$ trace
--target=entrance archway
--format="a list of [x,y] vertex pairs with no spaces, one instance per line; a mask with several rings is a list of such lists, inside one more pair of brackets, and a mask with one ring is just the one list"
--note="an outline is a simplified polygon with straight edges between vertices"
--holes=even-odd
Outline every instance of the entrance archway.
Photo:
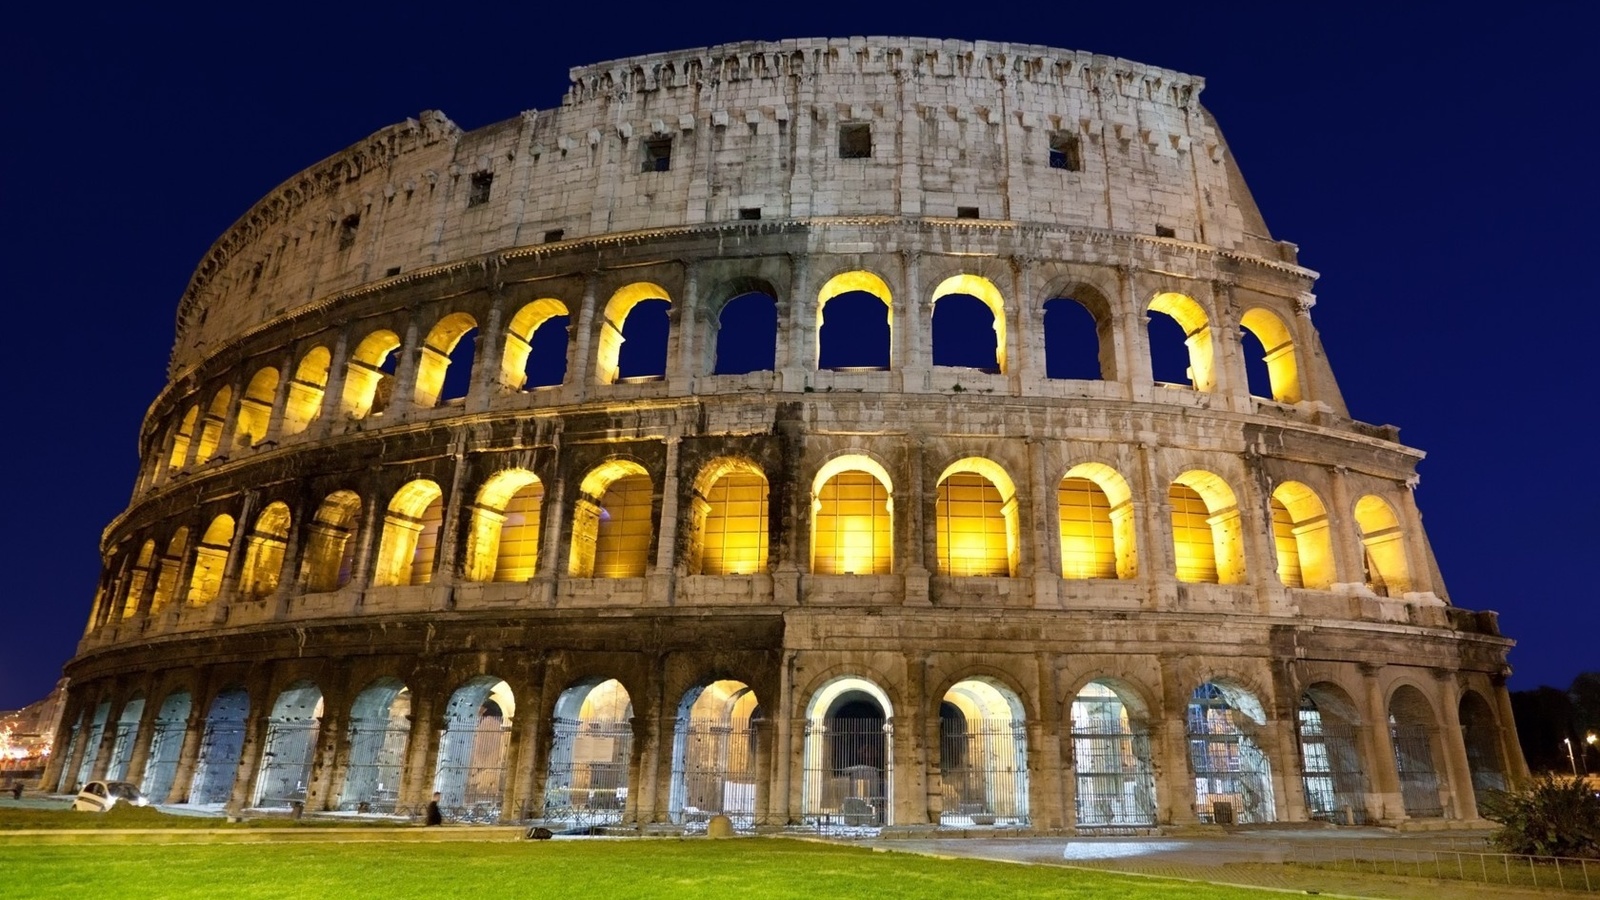
[[1400,685],[1389,700],[1389,726],[1404,810],[1408,818],[1442,818],[1444,811],[1439,787],[1438,770],[1434,755],[1436,726],[1432,708],[1421,691],[1409,685]]
[[122,781],[126,773],[146,702],[142,695],[124,703],[115,728],[113,746],[105,776],[108,781]]
[[1147,710],[1134,694],[1105,681],[1093,681],[1083,687],[1074,698],[1071,710],[1074,767],[1076,780],[1076,821],[1079,828],[1153,827],[1156,823],[1155,782],[1153,774]]
[[177,691],[167,696],[158,711],[153,726],[152,736],[140,790],[155,803],[166,803],[171,793],[192,706],[191,697],[187,691]]
[[250,703],[249,694],[242,688],[229,688],[218,694],[208,712],[188,800],[192,805],[220,805],[228,802],[236,775],[244,740],[245,723]]
[[1231,821],[1245,824],[1275,821],[1275,810],[1270,763],[1253,736],[1267,722],[1261,702],[1249,691],[1226,682],[1209,681],[1196,688],[1187,709],[1188,754],[1195,787],[1194,810],[1202,821],[1227,824]]
[[348,760],[340,807],[362,811],[386,813],[395,812],[410,729],[411,696],[405,685],[396,678],[383,678],[363,690],[351,707]]
[[1029,820],[1026,733],[1022,703],[1008,687],[988,679],[972,678],[957,683],[945,693],[940,706],[939,770],[942,798],[940,825],[966,827],[977,825],[1026,825]]
[[672,822],[686,824],[702,822],[717,814],[727,815],[737,827],[748,828],[755,824],[756,806],[758,721],[761,713],[755,693],[740,681],[722,680],[688,691],[679,706],[674,734],[672,779],[668,810]]
[[1298,742],[1302,765],[1302,781],[1308,817],[1346,826],[1368,824],[1370,819],[1366,806],[1368,780],[1362,766],[1359,712],[1350,697],[1334,684],[1321,683],[1310,686],[1302,696],[1297,718]]
[[598,825],[621,821],[628,797],[632,742],[632,708],[630,695],[620,682],[614,679],[569,687],[557,700],[546,791],[545,817],[581,825]]
[[310,784],[321,720],[324,710],[322,692],[310,682],[300,682],[285,689],[276,700],[269,719],[252,807],[261,808],[285,808],[305,802]]
[[476,823],[494,823],[500,819],[503,796],[505,758],[515,712],[515,701],[509,684],[492,676],[478,676],[454,692],[447,706],[433,789],[441,794],[441,809],[445,816],[454,820]]
[[1486,793],[1508,790],[1508,786],[1503,756],[1500,744],[1500,730],[1488,702],[1477,691],[1467,691],[1460,701],[1459,712],[1468,763],[1480,816]]
[[893,771],[891,705],[886,694],[875,684],[863,678],[848,676],[834,679],[817,691],[807,708],[802,813],[804,820],[827,829],[877,827],[892,824]]

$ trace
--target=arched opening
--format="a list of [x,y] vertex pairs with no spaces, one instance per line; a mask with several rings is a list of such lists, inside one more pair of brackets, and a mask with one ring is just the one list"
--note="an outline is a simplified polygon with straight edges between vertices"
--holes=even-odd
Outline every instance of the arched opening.
[[987,459],[973,457],[960,460],[947,467],[938,481],[935,506],[936,530],[936,552],[941,575],[1005,577],[1015,575],[1019,561],[1018,518],[1014,483],[1001,467]]
[[890,369],[891,360],[892,298],[887,283],[872,273],[857,271],[833,276],[818,294],[818,368],[823,370],[854,371],[881,371]]
[[194,462],[198,465],[206,463],[218,453],[232,397],[232,389],[224,387],[215,394],[200,423],[200,427]]
[[502,471],[491,477],[480,490],[471,514],[471,526],[467,541],[466,578],[471,581],[510,583],[525,582],[533,577],[536,570],[544,490],[542,484],[532,472],[521,468]]
[[696,482],[690,503],[694,523],[688,552],[688,562],[691,573],[709,575],[753,575],[767,570],[769,537],[768,482],[760,468],[747,460],[727,458],[715,461],[704,468]]
[[1195,689],[1186,711],[1189,766],[1194,780],[1194,810],[1202,822],[1250,824],[1275,821],[1275,810],[1270,763],[1254,737],[1266,723],[1265,711],[1257,698],[1242,687],[1211,680]]
[[932,315],[932,359],[934,365],[970,368],[1000,374],[1006,371],[1006,337],[1004,300],[998,289],[988,279],[968,274],[960,274],[946,279],[936,287],[931,297]]
[[1459,706],[1459,714],[1468,766],[1472,779],[1479,814],[1482,815],[1486,795],[1507,790],[1509,786],[1500,741],[1501,732],[1493,712],[1487,701],[1478,692],[1469,690],[1462,696]]
[[465,397],[469,389],[476,350],[477,323],[472,316],[460,312],[447,315],[438,321],[425,338],[419,352],[414,398],[417,408],[429,408]]
[[1390,697],[1388,721],[1404,811],[1408,818],[1438,818],[1445,814],[1439,788],[1438,767],[1435,756],[1437,728],[1433,708],[1421,691],[1409,685],[1400,685]]
[[653,483],[642,466],[629,460],[611,460],[593,469],[584,480],[575,507],[568,573],[574,577],[623,578],[642,577],[647,570],[653,534]]
[[374,579],[376,586],[408,586],[425,585],[431,583],[443,514],[442,491],[433,481],[417,480],[408,483],[397,491],[389,504],[383,527]]
[[1128,484],[1115,470],[1102,463],[1080,463],[1068,471],[1058,486],[1058,519],[1063,577],[1070,579],[1131,579],[1138,576],[1135,536],[1136,523]]
[[1184,295],[1170,292],[1155,295],[1147,310],[1147,335],[1149,339],[1152,373],[1156,383],[1174,386],[1186,386],[1198,391],[1210,392],[1215,389],[1213,339],[1208,318],[1203,308],[1193,299]]
[[880,575],[892,572],[892,484],[886,471],[875,461],[866,456],[850,455],[835,458],[823,466],[814,479],[812,493],[812,572],[818,574]]
[[1273,492],[1270,500],[1278,578],[1285,587],[1326,590],[1335,581],[1335,574],[1329,525],[1324,505],[1314,491],[1300,482],[1281,483]]
[[1079,828],[1151,827],[1156,824],[1155,782],[1151,757],[1148,708],[1132,693],[1103,680],[1088,683],[1076,694],[1071,707],[1073,761],[1076,783],[1076,823]]
[[763,291],[754,291],[735,296],[724,305],[718,317],[714,374],[733,375],[775,370],[777,332],[777,305],[775,297]]
[[411,695],[404,683],[395,678],[386,677],[378,680],[363,690],[352,704],[348,737],[348,762],[339,808],[364,812],[395,813],[411,725]]
[[333,591],[347,584],[352,579],[356,545],[355,536],[360,524],[362,503],[359,496],[347,489],[328,495],[320,505],[308,529],[302,575],[309,593]]
[[140,790],[155,803],[167,802],[172,791],[192,708],[191,695],[186,691],[179,690],[169,694],[164,700],[152,724],[152,734]]
[[252,806],[258,808],[286,808],[305,801],[310,784],[321,719],[324,713],[322,692],[310,682],[298,682],[280,693],[270,713]]
[[509,684],[492,676],[478,676],[455,691],[446,708],[444,733],[441,737],[434,786],[441,795],[441,809],[448,818],[482,824],[496,823],[501,817],[504,789],[505,759],[516,709],[514,697]]
[[939,771],[942,801],[940,820],[942,826],[966,827],[995,825],[1023,826],[1029,823],[1027,754],[1024,710],[1015,693],[996,680],[974,677],[954,684],[944,695],[940,707]]
[[620,821],[626,808],[632,747],[632,705],[628,692],[618,680],[579,684],[564,691],[556,703],[545,803],[545,818],[580,825],[598,825]]
[[658,285],[641,282],[628,285],[615,292],[606,305],[601,323],[596,364],[597,381],[601,384],[613,384],[626,381],[660,381],[665,375],[671,301],[666,291]]
[[255,373],[242,396],[236,422],[236,444],[247,447],[253,447],[265,439],[270,425],[272,411],[280,378],[277,368],[267,367]]
[[188,527],[180,527],[174,534],[168,543],[167,550],[159,562],[158,567],[156,585],[153,593],[150,613],[151,617],[162,612],[170,605],[176,596],[182,564],[187,551]]
[[[102,742],[109,718],[110,704],[109,700],[102,700],[96,706],[92,715],[88,720],[83,753],[71,787],[76,788],[86,783],[89,779]],[[80,725],[79,731],[80,735],[84,727]]]
[[229,800],[237,772],[245,735],[245,724],[249,709],[249,695],[243,688],[228,688],[219,693],[212,703],[208,712],[187,801],[193,805],[220,806]]
[[1365,495],[1356,503],[1355,515],[1364,549],[1363,561],[1364,575],[1367,587],[1379,596],[1398,597],[1412,590],[1403,534],[1393,510],[1385,501],[1374,495]]
[[1178,476],[1169,487],[1168,497],[1172,524],[1176,576],[1179,582],[1233,584],[1244,583],[1246,576],[1240,516],[1233,491],[1220,477],[1208,472],[1192,470]]
[[216,600],[220,593],[226,570],[236,523],[232,517],[225,514],[214,518],[203,535],[196,549],[186,603],[190,607],[204,606]]
[[1368,780],[1362,765],[1360,715],[1355,704],[1343,690],[1328,682],[1311,685],[1302,696],[1298,712],[1298,746],[1300,751],[1303,787],[1308,817],[1345,826],[1370,824],[1366,803]]
[[191,443],[196,429],[199,409],[198,405],[191,405],[185,412],[173,434],[171,452],[168,464],[169,471],[181,469],[187,461]]
[[525,305],[514,315],[508,328],[501,375],[502,384],[514,390],[531,390],[542,387],[558,386],[565,381],[570,321],[570,314],[565,304],[553,298],[542,298]]
[[1102,335],[1100,323],[1087,305],[1073,298],[1057,297],[1043,303],[1046,377],[1050,379],[1095,380],[1107,379],[1108,366],[1101,360],[1109,344]]
[[875,684],[859,677],[849,676],[833,679],[816,692],[807,706],[804,761],[802,814],[806,822],[826,829],[874,828],[892,824],[892,707],[886,694]]
[[331,365],[331,355],[325,347],[317,346],[306,352],[299,362],[289,385],[284,412],[283,431],[285,435],[301,434],[320,415]]
[[142,718],[146,702],[142,695],[138,695],[124,703],[115,726],[113,744],[106,771],[105,778],[109,781],[122,781],[127,773],[133,747]]
[[702,824],[714,815],[727,815],[739,829],[753,828],[756,814],[757,756],[759,706],[754,691],[740,681],[721,680],[687,691],[679,705],[674,735],[672,780],[668,814],[672,822],[682,824]]
[[394,376],[397,360],[395,352],[402,344],[395,332],[384,329],[368,334],[357,346],[347,363],[341,408],[346,416],[357,420],[383,413],[391,402],[394,390]]
[[290,509],[283,502],[274,502],[262,510],[247,541],[240,592],[243,597],[250,600],[263,600],[273,594],[278,588],[291,521]]
[[1293,340],[1288,329],[1277,315],[1262,308],[1254,308],[1246,311],[1241,320],[1249,390],[1252,395],[1268,397],[1280,403],[1292,404],[1300,402],[1302,395]]
[[134,617],[138,611],[138,606],[143,597],[151,575],[156,565],[155,556],[155,542],[147,539],[143,544],[130,571],[128,580],[125,586],[120,619],[126,620]]

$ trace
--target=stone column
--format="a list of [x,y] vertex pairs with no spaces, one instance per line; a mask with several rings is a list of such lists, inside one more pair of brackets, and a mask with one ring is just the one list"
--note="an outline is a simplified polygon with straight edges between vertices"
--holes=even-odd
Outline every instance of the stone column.
[[1408,591],[1439,594],[1443,586],[1434,584],[1432,560],[1423,528],[1421,513],[1415,502],[1414,493],[1419,478],[1414,476],[1407,480],[1400,494],[1399,512],[1398,519],[1403,532],[1409,582]]
[[666,459],[662,476],[660,518],[658,523],[656,553],[652,573],[671,573],[674,569],[678,541],[677,537],[679,512],[679,452],[682,438],[673,434],[665,439]]
[[1441,727],[1437,733],[1438,751],[1449,786],[1449,802],[1445,810],[1455,818],[1465,820],[1479,820],[1476,796],[1459,716],[1459,699],[1455,671],[1439,668],[1433,670],[1435,681],[1435,697],[1441,711]]
[[146,700],[140,720],[137,724],[134,738],[130,751],[124,777],[126,781],[136,784],[142,783],[150,749],[154,734],[154,724],[160,710],[152,684],[153,679],[147,679],[146,688]]
[[773,762],[780,757],[774,750],[776,731],[773,720],[766,718],[752,720],[750,727],[755,731],[756,745],[754,764],[755,787],[754,808],[754,823],[758,827],[776,824],[771,806],[773,798],[772,784],[774,780]]
[[1365,586],[1364,548],[1360,539],[1359,529],[1354,518],[1354,505],[1351,499],[1347,481],[1348,469],[1337,465],[1331,472],[1332,507],[1327,512],[1330,538],[1336,570],[1335,583],[1358,586]]
[[1514,713],[1509,699],[1505,673],[1498,673],[1491,678],[1494,688],[1492,692],[1498,728],[1498,739],[1507,774],[1508,786],[1513,789],[1524,786],[1528,780],[1529,770],[1516,733]]
[[349,706],[340,698],[332,698],[325,694],[324,713],[320,719],[311,772],[308,781],[304,809],[314,811],[336,808],[339,794],[344,782],[348,742],[344,740],[347,724],[343,710]]
[[439,745],[441,725],[439,718],[438,683],[430,679],[418,683],[412,693],[412,706],[401,793],[397,800],[398,806],[419,809],[426,805],[431,796]]
[[[245,493],[230,543],[228,554],[219,591],[215,600],[214,621],[219,624],[227,620],[228,611],[237,596],[241,570],[245,562],[247,538],[253,529],[253,519],[256,506],[259,502],[259,491],[251,490]],[[202,531],[196,544],[196,549],[203,538]]]
[[937,778],[929,778],[929,766],[932,761],[922,730],[926,720],[926,659],[906,659],[907,674],[905,695],[895,713],[887,722],[891,727],[892,778],[889,785],[891,793],[887,799],[893,814],[889,820],[891,824],[903,826],[927,825],[930,821],[929,790],[939,790]]
[[706,329],[700,304],[699,283],[699,265],[680,262],[683,274],[680,299],[672,303],[669,313],[668,353],[664,375],[670,395],[679,396],[693,393],[697,377],[702,374],[702,366],[697,364],[698,350]]
[[416,406],[415,390],[421,359],[426,349],[415,320],[409,320],[399,351],[401,355],[397,367],[395,389],[388,406],[384,411],[385,419],[391,421],[408,415]]
[[1369,808],[1379,821],[1395,821],[1405,817],[1395,756],[1389,725],[1389,717],[1382,686],[1378,677],[1382,667],[1374,664],[1360,664],[1363,681],[1366,708],[1362,717],[1369,725],[1363,730],[1369,743],[1367,765],[1371,780],[1372,796],[1369,801]]
[[537,818],[542,806],[542,795],[536,797],[536,768],[539,744],[548,732],[544,726],[547,722],[530,709],[525,708],[515,717],[507,763],[507,788],[502,807],[502,822],[511,822],[526,818]]
[[208,707],[200,704],[201,695],[196,694],[191,707],[171,787],[165,800],[169,804],[187,802],[192,788],[192,783],[204,734]]
[[497,285],[493,292],[493,300],[484,323],[478,328],[473,360],[473,368],[464,407],[468,412],[479,412],[487,410],[499,391],[505,340],[505,329],[502,324],[504,298]]
[[321,405],[314,420],[306,426],[305,433],[318,440],[328,437],[341,427],[344,421],[343,408],[343,395],[349,361],[348,332],[340,330],[331,353],[328,373]]
[[814,333],[816,329],[814,299],[811,295],[809,256],[802,254],[792,254],[789,258],[791,275],[788,296],[779,300],[778,342],[775,363],[777,369],[779,390],[794,393],[802,392],[815,363]]
[[290,387],[293,382],[295,360],[292,353],[285,352],[279,367],[279,378],[270,409],[268,421],[262,442],[278,443],[282,438],[285,411]]
[[596,364],[594,357],[596,341],[599,330],[605,326],[598,305],[598,276],[594,273],[589,273],[585,280],[580,306],[571,323],[566,382],[569,390],[573,392],[572,403],[586,399],[593,392]]
[[931,339],[931,313],[922,293],[920,278],[920,251],[901,251],[903,278],[902,296],[895,299],[891,316],[891,370],[899,374],[898,388],[905,391],[921,391],[929,389],[932,372]]
[[272,698],[270,694],[270,681],[264,676],[251,679],[248,689],[251,702],[244,726],[244,736],[234,782],[226,808],[227,813],[236,815],[255,801],[253,796],[267,732],[269,727]]
[[1167,485],[1159,476],[1156,463],[1158,449],[1151,443],[1140,441],[1137,452],[1139,463],[1132,488],[1142,527],[1139,537],[1142,546],[1138,555],[1140,575],[1149,587],[1149,608],[1160,608],[1166,596],[1175,596],[1176,580],[1171,515],[1167,500]]
[[1030,257],[1012,257],[1010,261],[1013,274],[1013,299],[1005,311],[1007,321],[1005,355],[1009,389],[1015,395],[1036,393],[1025,386],[1032,382],[1043,381],[1047,374],[1045,352],[1042,302],[1035,296],[1038,259]]
[[1123,289],[1122,310],[1112,314],[1112,331],[1115,336],[1120,378],[1127,387],[1131,399],[1142,402],[1153,401],[1155,389],[1148,336],[1149,315],[1139,289],[1138,280],[1128,266],[1119,266],[1118,271]]

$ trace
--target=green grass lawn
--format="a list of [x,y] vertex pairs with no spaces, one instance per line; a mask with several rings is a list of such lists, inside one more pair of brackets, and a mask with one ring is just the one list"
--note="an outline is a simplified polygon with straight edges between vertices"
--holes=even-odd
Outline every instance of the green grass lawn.
[[340,819],[316,819],[294,820],[286,816],[260,817],[237,823],[230,823],[223,817],[168,814],[151,807],[140,808],[119,804],[104,813],[74,811],[67,808],[0,808],[0,832],[22,829],[137,829],[144,828],[167,829],[270,827],[390,827],[407,824],[402,821],[383,821]]
[[419,898],[457,900],[556,898],[807,898],[1088,898],[1099,900],[1144,900],[1148,898],[1202,899],[1268,895],[1230,888],[1111,875],[1052,867],[940,859],[791,840],[754,838],[734,840],[611,840],[498,843],[357,843],[127,846],[0,844],[0,897],[191,898]]

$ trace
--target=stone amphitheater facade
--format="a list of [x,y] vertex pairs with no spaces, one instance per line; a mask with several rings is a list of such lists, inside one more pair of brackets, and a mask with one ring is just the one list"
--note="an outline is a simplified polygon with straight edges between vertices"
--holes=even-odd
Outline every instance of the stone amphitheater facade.
[[[1017,44],[858,37],[738,44],[577,67],[561,106],[466,132],[435,111],[385,129],[294,176],[249,210],[207,252],[181,300],[168,383],[146,415],[134,498],[103,534],[104,574],[77,657],[48,785],[123,777],[170,803],[412,814],[435,792],[460,820],[693,827],[720,811],[742,826],[1144,829],[1201,822],[1474,820],[1478,792],[1524,774],[1504,683],[1508,647],[1493,614],[1451,607],[1412,496],[1420,452],[1349,416],[1311,318],[1315,274],[1269,234],[1192,75],[1086,53]],[[965,308],[993,325],[957,337],[993,350],[993,365],[942,365],[940,316]],[[1087,358],[1066,359],[1045,319],[1067,309],[1087,325]],[[1183,384],[1157,380],[1159,323],[1188,361]],[[770,361],[729,374],[726,357],[770,343]],[[838,362],[848,339],[875,349],[863,365]],[[737,306],[769,326],[720,331]],[[553,354],[557,377],[537,386],[528,374]],[[642,330],[647,312],[668,322],[664,335]]]

